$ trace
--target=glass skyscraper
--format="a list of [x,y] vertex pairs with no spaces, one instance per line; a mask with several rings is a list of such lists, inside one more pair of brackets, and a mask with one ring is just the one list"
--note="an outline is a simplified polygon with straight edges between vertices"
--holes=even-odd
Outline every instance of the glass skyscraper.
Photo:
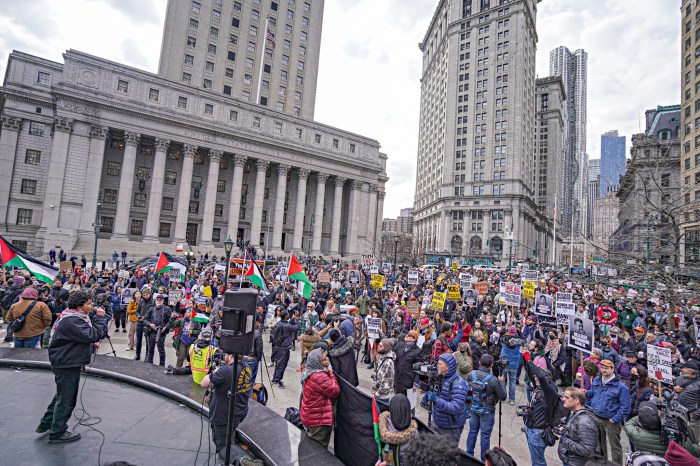
[[612,186],[619,185],[620,176],[625,173],[626,165],[626,158],[625,154],[626,148],[626,136],[619,136],[617,130],[612,130],[601,135],[601,150],[600,171],[599,196],[604,197],[608,186]]

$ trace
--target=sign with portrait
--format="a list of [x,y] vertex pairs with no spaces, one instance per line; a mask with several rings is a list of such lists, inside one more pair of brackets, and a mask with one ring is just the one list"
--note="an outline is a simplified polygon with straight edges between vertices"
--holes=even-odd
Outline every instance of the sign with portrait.
[[418,284],[419,282],[419,271],[417,270],[409,270],[408,273],[408,284]]
[[467,306],[476,306],[477,303],[478,293],[475,289],[466,289],[464,292],[464,301]]
[[569,326],[568,331],[569,345],[574,348],[582,351],[588,353],[592,352],[594,337],[594,324],[591,319],[583,318],[573,315],[569,317]]
[[543,293],[537,292],[535,298],[535,314],[541,316],[554,317],[554,302],[552,296]]

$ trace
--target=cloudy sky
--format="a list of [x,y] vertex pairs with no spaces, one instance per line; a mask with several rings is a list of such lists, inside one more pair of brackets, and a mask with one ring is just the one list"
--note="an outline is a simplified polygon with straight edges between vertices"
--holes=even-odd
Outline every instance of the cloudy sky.
[[[385,217],[395,217],[401,208],[412,206],[415,183],[415,167],[419,110],[421,55],[417,45],[423,37],[438,0],[326,0],[316,110],[316,120],[377,139],[389,157],[387,194],[384,211]],[[629,138],[642,129],[644,109],[680,103],[680,0],[543,0],[539,5],[537,71],[540,78],[548,75],[550,50],[562,44],[574,50],[583,47],[589,54],[588,89],[588,152],[590,158],[600,158],[600,134],[613,128]],[[61,62],[62,51],[72,48],[154,72],[157,68],[166,0],[0,0],[0,76],[4,76],[7,55],[14,49]]]

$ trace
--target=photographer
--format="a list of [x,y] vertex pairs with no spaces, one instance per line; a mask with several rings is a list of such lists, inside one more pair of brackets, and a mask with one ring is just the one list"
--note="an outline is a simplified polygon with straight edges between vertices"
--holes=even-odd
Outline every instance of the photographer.
[[684,407],[688,409],[690,424],[690,428],[694,434],[696,439],[700,442],[700,372],[698,364],[695,361],[691,360],[681,366],[681,377],[677,378],[674,390],[678,395],[678,402]]
[[586,399],[584,391],[573,387],[566,387],[562,398],[564,407],[572,412],[561,435],[555,434],[559,440],[558,455],[565,466],[583,466],[591,456],[602,454],[599,442],[601,432],[597,421],[590,408],[585,405]]
[[104,337],[104,325],[107,321],[105,311],[99,308],[95,309],[94,326],[88,315],[93,312],[92,295],[79,291],[71,294],[67,303],[67,309],[62,312],[52,328],[48,352],[52,370],[55,375],[56,393],[36,430],[40,434],[49,431],[49,443],[67,443],[79,440],[81,435],[67,430],[67,423],[71,416],[77,400],[79,387],[81,367],[90,364],[93,347]]
[[[207,374],[203,379],[200,385],[206,389],[213,385],[211,398],[209,402],[210,412],[209,416],[213,439],[217,452],[223,459],[227,440],[227,425],[229,405],[231,398],[230,394],[233,390],[233,369],[232,365],[236,356],[227,352],[224,356],[225,365],[216,367],[211,374]],[[238,356],[239,360],[236,376],[237,380],[236,392],[234,400],[234,413],[231,443],[235,441],[235,431],[237,427],[245,418],[248,412],[248,405],[251,389],[251,374],[250,369],[242,360],[243,356]]]
[[[662,457],[666,454],[668,445],[662,444],[662,425],[657,406],[653,402],[645,401],[639,405],[638,415],[626,422],[624,426],[625,431],[630,441],[634,446],[635,451],[641,451],[650,452]],[[689,438],[685,438],[682,446],[697,458],[700,458],[700,447],[697,443],[693,443]]]
[[154,306],[150,307],[144,316],[144,329],[147,335],[148,341],[146,360],[147,363],[153,363],[156,343],[158,348],[160,366],[165,366],[166,353],[165,352],[165,338],[168,332],[168,325],[171,318],[172,312],[170,308],[164,304],[164,296],[158,293],[155,300],[156,302]]
[[437,393],[432,391],[426,392],[427,397],[432,403],[433,424],[438,433],[444,435],[458,443],[468,416],[469,411],[466,403],[469,391],[469,385],[457,373],[457,364],[453,354],[445,353],[438,358],[437,369],[442,376],[442,386]]
[[532,466],[546,466],[545,451],[547,444],[544,436],[549,434],[555,421],[559,405],[558,390],[552,380],[551,372],[544,367],[538,366],[532,361],[530,352],[521,347],[521,352],[525,365],[525,371],[529,381],[530,389],[532,393],[527,406],[518,407],[518,416],[523,414]]
[[470,427],[467,442],[466,453],[474,457],[475,445],[480,432],[481,461],[485,459],[484,455],[490,446],[490,439],[495,423],[495,408],[496,404],[506,399],[507,395],[504,387],[491,372],[494,361],[491,355],[483,354],[480,359],[479,369],[473,370],[468,379],[472,392]]

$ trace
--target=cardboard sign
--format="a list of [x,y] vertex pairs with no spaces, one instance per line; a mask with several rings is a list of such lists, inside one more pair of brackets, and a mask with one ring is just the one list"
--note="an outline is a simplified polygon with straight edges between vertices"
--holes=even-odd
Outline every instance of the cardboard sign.
[[434,292],[433,295],[430,308],[431,310],[441,312],[444,308],[446,298],[446,294],[442,292]]
[[672,356],[670,348],[664,348],[653,345],[647,345],[647,364],[649,377],[661,382],[672,384],[673,382],[672,369]]
[[367,329],[367,334],[368,338],[376,339],[380,338],[382,319],[378,318],[366,317]]
[[592,320],[575,316],[569,316],[569,330],[568,328],[569,345],[586,353],[590,353],[593,349],[594,333],[594,324]]
[[522,290],[521,286],[513,283],[505,283],[504,286],[504,291],[501,293],[504,304],[510,306],[515,306],[519,307],[520,305],[522,294]]
[[572,293],[568,292],[557,292],[556,295],[556,299],[557,303],[562,302],[568,303],[572,303],[573,301],[572,297]]
[[535,282],[533,281],[523,281],[522,286],[522,297],[525,299],[534,299],[535,297]]
[[320,272],[318,275],[317,279],[319,283],[329,283],[331,282],[331,278],[330,273],[326,272]]
[[485,295],[488,293],[488,282],[484,281],[480,281],[473,284],[473,288],[477,290],[480,294]]
[[380,274],[372,274],[372,278],[371,285],[373,289],[378,290],[382,290],[382,289],[384,285],[384,276]]
[[461,296],[460,289],[459,285],[449,285],[447,286],[448,292],[448,299],[453,301],[457,301],[461,300]]
[[464,293],[464,300],[466,305],[471,306],[476,306],[477,303],[478,293],[476,290],[472,289],[467,289]]
[[414,318],[416,320],[420,312],[420,302],[418,301],[408,301],[407,304],[407,310]]
[[62,271],[71,271],[72,267],[72,262],[70,261],[63,261],[59,263],[59,270]]
[[183,290],[177,289],[173,290],[170,290],[168,296],[168,305],[171,306],[176,306],[184,296],[184,294]]
[[408,273],[408,284],[418,284],[419,282],[419,271],[417,270],[409,270]]

